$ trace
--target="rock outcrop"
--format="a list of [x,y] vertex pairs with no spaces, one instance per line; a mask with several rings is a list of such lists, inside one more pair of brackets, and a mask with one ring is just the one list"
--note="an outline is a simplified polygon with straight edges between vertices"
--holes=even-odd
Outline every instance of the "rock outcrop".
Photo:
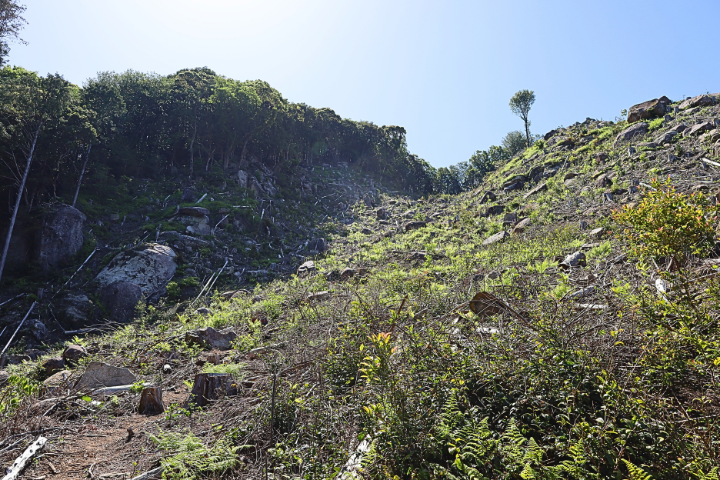
[[40,233],[38,251],[38,256],[41,268],[45,271],[73,257],[83,245],[83,225],[86,219],[85,215],[75,208],[67,205],[62,205],[44,216]]
[[167,246],[152,243],[143,245],[134,249],[120,253],[99,273],[96,279],[102,289],[106,287],[120,281],[137,285],[141,289],[143,294],[150,298],[163,293],[167,284],[173,277],[177,268],[176,255],[173,249]]

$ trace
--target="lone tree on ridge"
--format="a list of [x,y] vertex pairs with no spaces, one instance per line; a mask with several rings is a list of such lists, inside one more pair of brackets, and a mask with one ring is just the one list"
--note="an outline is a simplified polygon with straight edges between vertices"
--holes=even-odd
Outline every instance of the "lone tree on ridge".
[[509,104],[512,112],[518,116],[521,117],[524,122],[527,147],[530,147],[531,143],[531,138],[529,129],[530,123],[528,116],[530,110],[535,101],[535,96],[534,91],[528,90],[520,90],[511,98]]

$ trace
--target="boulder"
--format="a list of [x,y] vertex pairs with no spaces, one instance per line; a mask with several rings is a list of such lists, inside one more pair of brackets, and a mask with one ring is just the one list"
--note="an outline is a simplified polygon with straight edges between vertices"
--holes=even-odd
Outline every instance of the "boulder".
[[59,317],[64,323],[66,327],[81,327],[93,323],[96,319],[98,311],[96,307],[86,294],[67,294],[60,299],[58,303],[59,308],[57,311]]
[[679,106],[681,110],[689,108],[701,107],[713,105],[713,99],[710,95],[701,95],[684,100]]
[[361,233],[364,235],[370,235],[374,232],[368,228],[362,228]]
[[512,232],[513,235],[519,234],[524,232],[526,228],[527,228],[531,225],[531,221],[530,218],[525,218],[518,222],[513,229]]
[[548,140],[558,133],[558,130],[554,129],[545,134],[543,137],[543,139],[547,141]]
[[486,191],[480,200],[480,204],[487,203],[487,202],[496,200],[496,195],[491,191]]
[[45,271],[73,257],[83,245],[83,224],[86,219],[85,215],[73,207],[66,205],[62,205],[43,217],[38,250],[38,256],[41,268]]
[[505,209],[503,205],[496,205],[488,207],[487,207],[485,211],[483,216],[487,217],[490,216],[498,215],[503,213]]
[[78,391],[86,391],[99,388],[134,384],[137,380],[136,376],[128,369],[126,368],[112,366],[101,362],[90,362],[85,371],[78,381],[74,388]]
[[596,154],[595,158],[598,163],[604,163],[609,157],[609,155],[605,152],[600,152]]
[[66,347],[62,354],[62,358],[69,364],[73,365],[78,363],[81,359],[89,356],[86,350],[83,346],[73,344]]
[[694,136],[711,130],[714,128],[714,124],[708,121],[693,125],[685,134],[687,136]]
[[612,185],[612,179],[614,176],[614,172],[608,172],[598,176],[595,182],[596,182],[596,186],[599,188],[607,187],[611,185]]
[[504,217],[503,222],[503,226],[505,227],[510,226],[514,226],[517,222],[517,214],[513,213],[507,213]]
[[40,366],[43,371],[44,375],[48,377],[56,373],[65,369],[65,362],[63,358],[51,358],[42,362]]
[[341,280],[345,280],[354,277],[357,273],[355,269],[349,268],[344,268],[340,273],[340,278]]
[[188,344],[195,344],[205,348],[227,350],[231,348],[231,344],[237,337],[234,331],[230,328],[218,331],[211,327],[206,327],[186,333],[185,340]]
[[559,265],[562,269],[567,269],[575,267],[582,267],[586,266],[586,257],[584,252],[577,251],[565,257],[565,259]]
[[180,215],[184,215],[202,218],[210,215],[210,211],[208,209],[201,207],[180,207],[178,213]]
[[141,288],[136,284],[125,281],[117,281],[100,289],[100,299],[110,314],[110,318],[114,321],[119,322],[127,322],[133,319],[137,304],[141,301],[143,292]]
[[300,266],[297,271],[298,275],[303,275],[317,271],[315,266],[314,261],[307,261],[300,265]]
[[378,220],[383,220],[388,218],[388,212],[383,208],[378,208],[375,213]]
[[6,371],[4,370],[0,370],[0,387],[2,387],[9,379],[11,375]]
[[315,251],[321,253],[325,252],[328,248],[328,242],[323,238],[315,238],[310,240],[308,244],[308,250]]
[[531,196],[543,191],[547,190],[547,183],[543,182],[532,189],[523,196],[524,200],[530,197]]
[[406,232],[417,229],[422,228],[426,226],[426,222],[420,221],[410,221],[412,222],[408,222],[403,225],[403,230]]
[[43,384],[49,392],[55,392],[61,387],[70,385],[73,372],[69,370],[63,370],[52,375],[48,378],[43,381]]
[[674,130],[670,130],[661,135],[655,139],[655,142],[662,145],[662,144],[666,144],[671,142],[676,135],[678,135],[678,132]]
[[649,128],[648,124],[644,122],[640,122],[626,128],[618,134],[613,144],[614,148],[637,137],[641,137],[647,133]]
[[242,170],[239,170],[237,176],[239,186],[243,188],[247,188],[249,175],[248,173]]
[[482,242],[483,245],[490,245],[494,243],[500,242],[502,241],[509,236],[509,233],[505,231],[501,231],[489,237]]
[[663,96],[659,99],[654,99],[632,106],[629,110],[627,119],[628,123],[633,123],[643,119],[648,119],[660,116],[665,114],[667,105],[672,103],[668,98]]
[[102,288],[116,282],[123,281],[137,285],[148,298],[158,294],[162,294],[167,284],[172,278],[176,270],[176,255],[172,248],[163,245],[151,243],[119,254],[97,275],[96,280]]

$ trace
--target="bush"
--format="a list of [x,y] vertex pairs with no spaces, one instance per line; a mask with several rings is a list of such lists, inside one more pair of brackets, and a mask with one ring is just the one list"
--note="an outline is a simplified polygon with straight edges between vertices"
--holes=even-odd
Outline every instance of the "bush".
[[620,211],[614,213],[614,218],[623,228],[619,234],[620,239],[629,243],[633,255],[640,259],[666,257],[682,262],[689,254],[700,255],[705,253],[713,246],[714,234],[713,226],[716,219],[717,207],[710,206],[701,192],[688,195],[676,192],[674,187],[670,186],[669,180],[662,184],[655,179],[646,195],[638,205],[633,207],[627,205]]

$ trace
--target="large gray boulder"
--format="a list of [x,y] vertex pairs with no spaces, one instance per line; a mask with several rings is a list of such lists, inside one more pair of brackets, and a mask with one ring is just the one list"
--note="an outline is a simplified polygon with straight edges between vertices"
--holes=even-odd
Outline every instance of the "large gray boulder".
[[74,256],[83,245],[83,225],[86,218],[83,213],[71,206],[62,205],[44,216],[40,233],[38,255],[41,267],[45,271]]
[[110,314],[110,318],[114,321],[121,322],[126,322],[132,320],[135,312],[135,308],[142,298],[143,291],[138,285],[125,281],[118,281],[104,287],[100,291],[100,298]]
[[649,128],[648,124],[644,122],[639,122],[625,129],[618,134],[615,140],[614,144],[614,148],[637,137],[640,137],[644,135],[648,132]]
[[71,329],[83,327],[95,323],[97,313],[97,309],[93,302],[83,293],[72,293],[62,296],[58,303],[58,308],[57,312],[66,329]]
[[125,385],[129,385],[136,382],[136,377],[129,369],[113,366],[100,362],[90,362],[84,373],[75,386],[75,391],[86,391],[98,388]]
[[672,103],[667,97],[664,96],[660,98],[651,100],[632,106],[629,110],[627,121],[633,123],[643,119],[648,119],[663,115],[666,111],[666,107]]
[[707,106],[713,105],[714,101],[712,96],[706,95],[700,95],[695,97],[689,98],[683,101],[679,106],[681,110],[689,108]]
[[119,254],[99,273],[96,279],[102,289],[114,283],[122,281],[137,285],[148,298],[158,294],[162,294],[167,284],[173,277],[177,268],[175,251],[170,247],[158,244],[150,243]]

